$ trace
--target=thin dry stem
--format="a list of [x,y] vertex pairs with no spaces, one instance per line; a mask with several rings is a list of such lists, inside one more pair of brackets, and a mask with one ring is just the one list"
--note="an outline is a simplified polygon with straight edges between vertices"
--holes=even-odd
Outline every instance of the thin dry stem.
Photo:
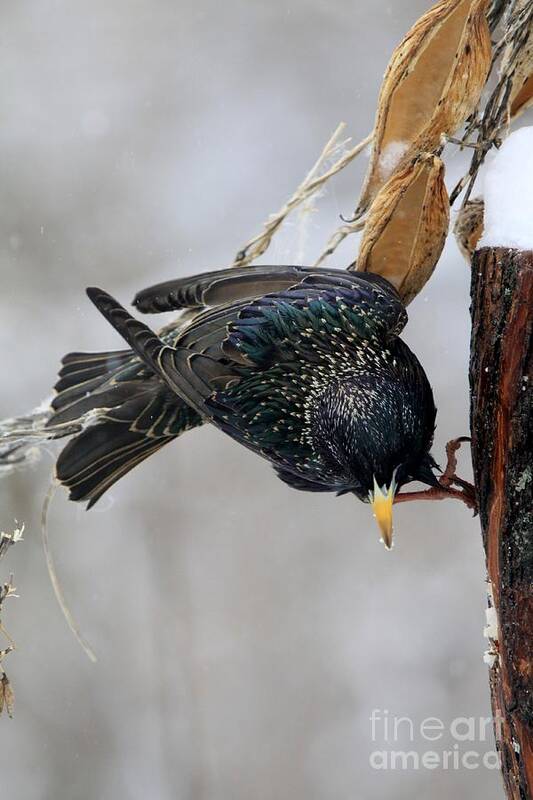
[[[5,708],[9,717],[12,718],[13,714],[14,700],[14,693],[10,682],[3,665],[4,660],[16,647],[14,640],[3,625],[2,616],[3,605],[5,600],[11,597],[16,597],[16,588],[13,582],[13,574],[11,574],[8,580],[0,586],[0,633],[7,642],[7,646],[0,650],[0,716]],[[5,555],[11,546],[22,540],[22,534],[24,530],[24,524],[9,533],[0,532],[0,559]]]
[[346,237],[363,229],[366,221],[364,217],[350,222],[346,222],[335,231],[328,241],[326,246],[314,264],[314,266],[319,266],[333,253]]
[[372,140],[372,132],[355,146],[342,155],[330,168],[322,171],[329,160],[350,141],[339,142],[340,137],[347,125],[341,122],[325,146],[319,157],[305,178],[290,198],[277,213],[272,214],[264,224],[262,231],[251,239],[238,251],[232,266],[245,266],[250,264],[267,250],[273,236],[290,212],[307,200],[320,189],[328,180],[347,166]]
[[82,634],[71,612],[64,595],[56,570],[49,543],[48,532],[48,515],[49,507],[54,495],[57,484],[55,480],[52,481],[42,506],[41,523],[41,530],[43,547],[49,575],[53,590],[57,601],[68,625],[75,638],[91,662],[95,663],[98,659],[91,647]]

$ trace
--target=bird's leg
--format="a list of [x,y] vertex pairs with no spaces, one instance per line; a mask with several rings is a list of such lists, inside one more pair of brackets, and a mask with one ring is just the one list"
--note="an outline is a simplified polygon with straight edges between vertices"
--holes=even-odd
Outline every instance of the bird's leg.
[[444,487],[450,487],[455,482],[457,477],[455,473],[457,462],[456,452],[460,448],[462,443],[470,439],[467,437],[458,437],[457,439],[451,440],[446,444],[446,450],[447,462],[446,467],[439,481]]
[[460,437],[448,442],[446,446],[447,465],[439,481],[440,486],[416,492],[406,492],[397,494],[394,500],[395,503],[417,500],[437,500],[451,498],[455,498],[460,500],[477,513],[477,501],[475,487],[455,474],[457,463],[456,453],[463,442],[469,441],[469,437]]
[[449,441],[446,446],[447,463],[445,471],[439,480],[440,483],[447,488],[451,488],[453,484],[461,488],[466,495],[473,501],[475,508],[476,502],[476,491],[474,485],[458,477],[455,472],[457,465],[456,451],[461,447],[463,442],[470,441],[470,437],[460,437]]
[[394,499],[394,504],[416,500],[439,500],[455,498],[463,502],[477,514],[477,503],[476,498],[463,490],[452,488],[447,488],[443,487],[432,487],[428,489],[415,492],[403,492],[396,495]]

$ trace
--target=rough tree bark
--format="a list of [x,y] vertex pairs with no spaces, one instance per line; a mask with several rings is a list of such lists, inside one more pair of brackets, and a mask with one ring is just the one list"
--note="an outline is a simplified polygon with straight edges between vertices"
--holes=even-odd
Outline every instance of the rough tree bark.
[[496,613],[497,627],[492,630],[493,663],[490,669],[490,682],[496,739],[507,797],[513,800],[533,799],[533,520],[532,401],[533,252],[522,252],[505,248],[485,248],[475,254],[472,265],[472,330],[470,367],[472,454],[491,599]]

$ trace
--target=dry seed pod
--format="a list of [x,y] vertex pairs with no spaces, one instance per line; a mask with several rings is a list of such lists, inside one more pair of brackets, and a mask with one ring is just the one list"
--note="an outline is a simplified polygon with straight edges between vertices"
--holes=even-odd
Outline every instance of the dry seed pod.
[[527,109],[533,105],[533,48],[531,54],[532,58],[531,73],[524,81],[512,99],[510,110],[511,119],[515,119]]
[[373,152],[356,214],[360,216],[395,169],[421,152],[435,150],[440,144],[442,134],[453,134],[472,112],[478,102],[490,69],[491,57],[490,34],[486,17],[487,0],[441,0],[420,18],[394,52],[384,77],[378,102]]
[[376,273],[386,278],[397,288],[404,303],[408,304],[423,287],[431,275],[440,256],[447,234],[449,222],[449,201],[444,182],[444,164],[439,158],[431,154],[424,153],[395,173],[378,193],[368,213],[357,261],[357,270]]
[[454,234],[459,248],[469,264],[470,263],[478,242],[483,232],[484,217],[484,203],[482,199],[478,198],[469,201],[460,209],[454,225]]

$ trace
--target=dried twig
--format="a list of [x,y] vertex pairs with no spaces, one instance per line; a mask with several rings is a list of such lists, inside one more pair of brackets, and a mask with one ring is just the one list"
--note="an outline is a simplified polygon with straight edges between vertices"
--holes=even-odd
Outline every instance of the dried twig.
[[366,219],[363,217],[350,222],[346,222],[335,231],[328,241],[326,246],[314,264],[314,266],[320,266],[337,248],[347,236],[360,231],[364,228]]
[[[7,631],[3,625],[2,618],[3,602],[10,597],[16,597],[16,589],[13,583],[13,575],[11,574],[6,582],[0,586],[0,633],[7,641],[7,646],[0,650],[0,716],[5,708],[9,717],[13,717],[14,698],[14,694],[8,677],[4,669],[3,664],[5,657],[15,649],[15,642]],[[0,559],[5,555],[10,547],[21,540],[24,529],[24,524],[9,533],[0,532]]]
[[340,123],[310,171],[291,197],[277,213],[270,215],[269,219],[265,222],[262,231],[251,239],[238,251],[232,266],[244,266],[248,265],[265,252],[269,245],[274,234],[292,210],[306,201],[322,187],[327,181],[350,163],[372,140],[372,132],[353,148],[343,154],[330,168],[323,171],[328,161],[338,153],[350,140],[339,142],[339,138],[345,129],[346,123]]
[[68,625],[75,638],[91,662],[95,663],[97,658],[90,645],[84,637],[81,632],[66,601],[56,570],[49,542],[48,533],[48,515],[49,507],[55,492],[57,484],[53,478],[43,503],[41,517],[41,531],[43,547],[44,552],[49,575],[53,590],[57,601]]

